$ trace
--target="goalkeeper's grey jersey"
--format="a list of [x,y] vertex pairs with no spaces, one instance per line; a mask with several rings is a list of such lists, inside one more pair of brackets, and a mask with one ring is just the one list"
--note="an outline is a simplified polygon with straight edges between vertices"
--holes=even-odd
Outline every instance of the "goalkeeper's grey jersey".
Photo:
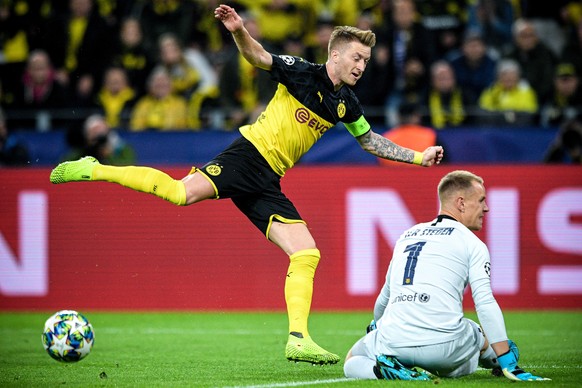
[[395,347],[430,345],[449,341],[460,337],[462,333],[461,319],[463,318],[463,294],[466,287],[470,283],[479,319],[490,342],[493,343],[507,339],[502,313],[492,294],[490,283],[490,257],[487,247],[474,233],[459,222],[450,217],[441,215],[431,222],[418,224],[404,232],[396,243],[384,285],[376,303],[374,312],[378,327],[380,339]]

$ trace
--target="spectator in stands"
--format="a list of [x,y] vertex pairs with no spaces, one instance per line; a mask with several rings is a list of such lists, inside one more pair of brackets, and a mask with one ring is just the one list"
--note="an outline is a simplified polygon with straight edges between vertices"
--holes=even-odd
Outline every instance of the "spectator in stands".
[[416,19],[415,3],[411,0],[394,0],[392,14],[392,21],[385,36],[379,38],[381,44],[387,45],[390,55],[387,71],[389,78],[389,93],[387,103],[387,126],[392,126],[396,124],[396,116],[398,107],[403,103],[419,103],[426,92],[429,78],[428,69],[434,58],[434,48],[433,39],[425,28]]
[[[189,46],[194,45],[205,53],[209,58],[212,63],[221,63],[223,54],[231,49],[234,44],[233,39],[227,31],[216,24],[213,15],[213,11],[220,2],[220,0],[209,0],[205,1],[194,1],[194,7],[193,22],[191,28],[189,41]],[[244,7],[242,5],[237,7],[242,10]],[[234,2],[228,1],[232,4]]]
[[460,50],[450,53],[447,59],[449,60],[454,71],[457,83],[461,87],[464,96],[470,105],[476,105],[482,92],[494,82],[496,69],[497,60],[488,50],[480,32],[468,30],[465,35]]
[[323,63],[327,59],[328,51],[328,42],[334,27],[335,27],[333,23],[330,19],[320,18],[317,22],[314,40],[315,40],[314,44],[308,45],[306,54],[305,59],[306,59],[313,63]]
[[52,20],[49,30],[50,36],[47,49],[57,71],[56,76],[60,83],[68,86],[69,92],[74,100],[77,107],[91,105],[95,94],[101,82],[101,77],[107,65],[110,61],[111,50],[109,46],[112,39],[111,31],[106,21],[102,18],[94,7],[93,0],[70,0],[68,13],[62,15],[58,15]]
[[[68,104],[67,89],[56,80],[55,71],[48,55],[45,51],[39,50],[33,50],[29,56],[24,74],[19,78],[20,82],[18,88],[13,91],[13,102],[9,106],[14,109],[19,110],[23,117],[10,122],[12,128],[36,128],[40,130],[49,128],[39,128],[37,121],[41,116],[51,119],[49,110],[56,109],[64,109]],[[48,123],[49,127],[54,123]]]
[[136,159],[135,151],[131,146],[121,139],[117,132],[108,125],[105,117],[99,114],[95,114],[88,117],[83,124],[82,139],[82,145],[76,148],[62,159],[65,160],[75,160],[85,155],[93,156],[102,163],[121,166],[122,165],[130,165],[135,163]]
[[479,102],[479,106],[486,111],[494,114],[487,117],[482,117],[479,119],[492,124],[533,124],[538,108],[538,103],[536,93],[526,80],[521,78],[521,74],[519,64],[515,61],[508,59],[500,61],[497,68],[496,79],[495,83],[484,91],[480,97]]
[[467,0],[414,0],[420,16],[421,23],[434,38],[436,46],[435,55],[437,59],[443,59],[447,53],[458,48],[461,44],[459,37],[461,37],[465,26]]
[[30,163],[29,151],[25,145],[11,137],[9,134],[4,113],[0,106],[0,167],[11,166],[22,166]]
[[127,127],[130,113],[137,99],[137,95],[129,83],[127,75],[124,69],[120,67],[110,67],[105,73],[103,85],[97,96],[96,102],[97,106],[101,108],[105,117],[108,126],[112,128]]
[[458,86],[453,69],[449,63],[443,60],[433,62],[433,64],[430,69],[431,79],[431,86],[426,99],[426,106],[428,107],[431,126],[437,129],[441,129],[445,127],[456,127],[466,122],[466,110],[469,102],[465,97],[462,89]]
[[146,93],[146,82],[147,78],[154,66],[154,59],[149,56],[145,48],[144,44],[142,31],[140,23],[136,18],[131,17],[123,20],[120,27],[120,31],[116,40],[111,65],[124,68],[126,72],[131,86],[136,92],[139,97]]
[[[385,132],[381,135],[395,143],[411,149],[424,149],[437,144],[437,132],[432,128],[421,125],[422,117],[420,106],[416,104],[404,104],[399,107],[399,124]],[[381,166],[404,166],[404,164],[380,158],[378,160]]]
[[508,52],[503,55],[504,58],[513,59],[519,63],[522,73],[522,77],[526,79],[535,91],[537,96],[541,100],[547,98],[552,89],[552,82],[555,70],[557,59],[553,52],[543,43],[540,40],[533,23],[524,19],[517,19],[514,24],[513,29],[514,45]]
[[256,16],[259,27],[262,32],[262,40],[274,48],[275,52],[282,52],[283,45],[288,36],[304,37],[315,31],[317,18],[312,6],[307,2],[287,0],[266,1],[258,2],[252,0],[248,1],[243,1]]
[[12,90],[20,83],[20,77],[23,71],[30,50],[29,33],[31,24],[30,5],[23,1],[2,1],[0,4],[0,79],[3,83],[6,90],[7,98],[10,99]]
[[217,98],[219,93],[218,84],[218,77],[214,69],[205,56],[200,50],[192,48],[184,48],[175,35],[171,33],[164,33],[159,39],[160,60],[159,65],[166,69],[172,79],[172,92],[185,98],[189,103],[189,116],[190,126],[194,129],[201,129],[202,125],[201,116],[201,109],[206,99],[213,99]]
[[144,39],[144,45],[150,57],[155,58],[158,53],[158,49],[159,37],[166,33],[171,33],[175,35],[179,41],[186,45],[189,44],[194,17],[194,2],[178,0],[151,0],[137,2],[132,14],[141,22]]
[[557,66],[556,73],[554,79],[554,88],[550,97],[543,102],[540,115],[540,123],[544,126],[558,126],[566,121],[574,118],[582,114],[582,90],[579,83],[579,78],[577,74],[574,65],[570,63],[562,63]]
[[514,10],[510,0],[478,0],[472,1],[468,8],[468,20],[466,26],[467,30],[476,31],[480,33],[483,37],[487,46],[495,50],[498,55],[505,51],[511,46],[512,32],[512,27],[514,20]]
[[[372,48],[372,55],[364,73],[358,82],[352,88],[360,101],[362,105],[366,107],[366,114],[369,121],[372,125],[384,126],[386,122],[385,107],[389,89],[390,79],[390,75],[388,71],[390,58],[390,50],[387,44],[379,42],[376,46]],[[373,15],[369,12],[363,12],[358,19],[357,27],[363,30],[369,30],[380,31],[380,26],[375,25]]]
[[574,66],[578,75],[582,75],[582,17],[581,20],[572,26],[570,28],[567,38],[565,46],[561,54],[560,58],[562,62],[572,63]]
[[554,0],[547,2],[536,0],[521,0],[518,2],[514,2],[515,6],[520,12],[520,17],[528,20],[534,25],[540,40],[558,57],[563,48],[565,41],[565,32],[564,28],[567,23],[566,16],[570,5],[579,8],[576,12],[580,12],[580,0]]
[[187,101],[181,96],[174,95],[172,92],[172,79],[165,68],[157,67],[152,72],[147,82],[148,90],[148,94],[140,98],[131,112],[130,129],[134,131],[140,131],[148,129],[165,130],[181,130],[187,128]]
[[[188,99],[200,82],[202,76],[193,62],[186,59],[182,45],[174,34],[170,33],[165,33],[160,36],[158,40],[159,56],[159,60],[158,65],[164,67],[170,75],[172,79],[172,92],[185,98]],[[211,72],[209,76],[215,76]]]
[[[227,115],[224,125],[226,130],[234,130],[242,125],[254,122],[273,96],[277,87],[277,83],[271,80],[269,73],[261,71],[247,62],[238,50],[233,50],[221,71],[219,82],[221,107],[226,111]],[[262,37],[260,28],[255,17],[251,14],[243,14],[246,29],[253,38],[260,41]],[[268,50],[274,49],[268,43],[264,43]]]
[[306,58],[307,54],[307,48],[302,37],[295,36],[291,36],[287,37],[283,43],[282,52],[293,56],[297,56],[302,58]]
[[582,165],[582,122],[579,118],[566,121],[561,127],[555,139],[548,149],[544,158],[544,162],[549,163],[566,163]]

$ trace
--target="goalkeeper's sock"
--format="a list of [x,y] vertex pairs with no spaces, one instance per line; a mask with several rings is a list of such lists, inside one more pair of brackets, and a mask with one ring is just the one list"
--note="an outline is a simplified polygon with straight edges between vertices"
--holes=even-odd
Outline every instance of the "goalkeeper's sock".
[[175,180],[167,174],[161,171],[148,167],[125,166],[121,167],[97,164],[93,170],[91,180],[96,181],[106,181],[120,184],[120,185],[142,192],[153,194],[170,202],[182,206],[186,204],[186,191],[184,183],[180,180]]
[[289,320],[289,332],[300,338],[306,338],[309,336],[308,329],[308,318],[312,300],[314,275],[320,258],[320,253],[318,249],[306,249],[295,253],[290,256],[290,263],[287,274],[285,285],[285,296]]

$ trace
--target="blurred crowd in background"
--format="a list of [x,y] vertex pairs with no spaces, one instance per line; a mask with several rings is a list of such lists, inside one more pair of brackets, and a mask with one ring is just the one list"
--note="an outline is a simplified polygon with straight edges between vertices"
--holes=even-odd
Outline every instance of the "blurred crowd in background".
[[[468,126],[532,125],[553,128],[580,123],[582,108],[582,5],[581,1],[497,0],[177,0],[58,0],[50,1],[0,0],[0,127],[17,130],[47,131],[66,128],[71,144],[86,142],[96,121],[110,129],[137,131],[150,130],[236,130],[239,126],[254,121],[277,88],[267,72],[255,69],[240,56],[231,37],[212,13],[219,3],[231,4],[244,18],[248,31],[272,53],[297,55],[317,64],[326,62],[328,39],[335,25],[351,25],[375,31],[378,39],[366,71],[354,89],[364,106],[366,118],[374,125],[389,128],[401,125],[402,109],[418,113],[418,124],[435,129]],[[101,134],[93,142],[104,141]]]

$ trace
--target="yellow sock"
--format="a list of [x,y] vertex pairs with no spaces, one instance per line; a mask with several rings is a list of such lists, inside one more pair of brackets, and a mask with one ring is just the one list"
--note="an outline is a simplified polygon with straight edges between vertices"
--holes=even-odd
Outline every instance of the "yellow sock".
[[124,166],[123,167],[104,165],[96,165],[93,170],[92,176],[92,180],[113,182],[138,191],[153,194],[170,202],[181,206],[186,204],[186,192],[184,184],[181,180],[175,180],[164,172],[148,167]]
[[308,328],[308,318],[312,300],[314,275],[320,258],[320,253],[318,249],[308,249],[299,251],[290,256],[290,263],[285,284],[285,296],[289,320],[289,332],[294,332],[301,333],[304,338],[309,337]]

